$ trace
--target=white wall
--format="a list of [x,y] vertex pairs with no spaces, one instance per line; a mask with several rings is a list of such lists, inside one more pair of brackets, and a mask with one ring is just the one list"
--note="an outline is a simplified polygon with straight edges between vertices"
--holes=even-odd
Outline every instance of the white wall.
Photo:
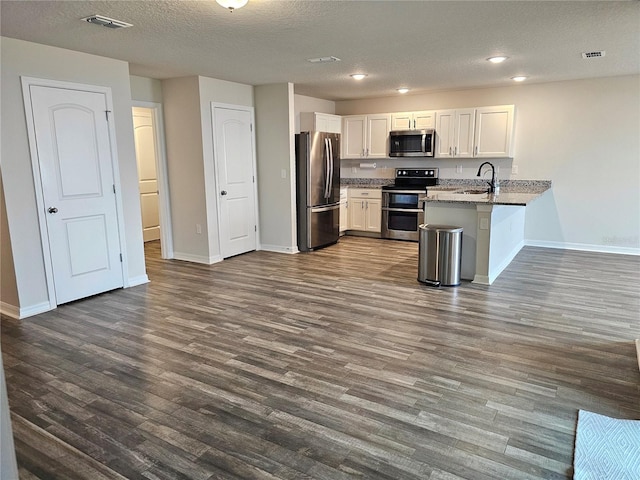
[[19,317],[19,300],[14,267],[13,254],[11,248],[11,244],[4,200],[4,191],[1,179],[0,180],[0,300],[1,304],[0,311],[13,317]]
[[131,94],[131,98],[136,101],[145,102],[162,103],[162,84],[161,80],[144,77],[134,76],[130,76]]
[[[499,178],[553,180],[552,190],[527,207],[525,238],[531,243],[541,245],[640,254],[640,108],[640,75],[583,80],[445,92],[429,94],[336,102],[336,112],[340,115],[456,108],[508,104],[516,104],[515,154],[513,161],[509,159],[496,160],[495,164],[500,167]],[[480,161],[475,159],[429,160],[427,165],[439,167],[442,178],[474,178]],[[424,161],[388,160],[376,161],[380,167],[425,165]],[[351,172],[356,163],[343,160],[342,176],[370,176],[369,171]],[[458,164],[463,165],[463,175],[457,175],[454,168]],[[518,165],[519,175],[511,175],[511,165]],[[389,176],[390,169],[381,176]]]
[[124,62],[48,46],[2,37],[1,42],[1,78],[2,82],[1,101],[2,173],[5,203],[11,243],[20,311],[26,311],[48,303],[43,257],[36,209],[35,194],[31,165],[20,76],[28,76],[110,87],[112,91],[118,160],[124,216],[124,232],[128,262],[128,278],[134,281],[146,278],[143,247],[139,195],[131,110],[131,97],[128,64]]
[[335,102],[302,95],[294,94],[294,101],[295,127],[295,133],[300,133],[300,112],[312,112],[334,114],[335,112]]
[[295,181],[295,154],[293,85],[289,83],[258,86],[254,88],[256,115],[256,130],[260,227],[261,248],[269,250],[287,252],[297,252]]

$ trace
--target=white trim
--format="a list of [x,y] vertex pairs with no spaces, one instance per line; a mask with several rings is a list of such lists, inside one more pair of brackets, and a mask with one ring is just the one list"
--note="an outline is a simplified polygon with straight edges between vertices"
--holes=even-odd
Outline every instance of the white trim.
[[132,287],[144,284],[151,282],[146,274],[134,277],[129,278],[129,287]]
[[[42,181],[38,153],[35,136],[35,128],[30,91],[31,86],[38,86],[103,94],[105,96],[106,108],[111,111],[111,120],[113,116],[113,105],[111,87],[83,84],[24,76],[21,76],[22,91],[26,117],[29,147],[35,191],[38,218],[48,295],[47,309],[42,311],[52,310],[57,307],[57,303],[49,241],[46,223]],[[107,120],[113,178],[116,189],[115,197],[120,251],[122,255],[121,270],[122,283],[124,288],[129,287],[128,280],[124,273],[128,268],[127,250],[124,235],[124,209],[123,209],[115,130],[115,124]],[[27,312],[36,307],[40,308],[41,303],[33,307],[28,307]],[[26,316],[36,315],[35,312]]]
[[640,248],[608,246],[587,244],[560,242],[547,241],[525,240],[525,245],[528,246],[547,248],[561,249],[591,252],[617,254],[631,255],[640,256]]
[[174,259],[184,261],[209,265],[223,261],[223,258],[220,256],[212,256],[208,257],[178,252],[174,252]]
[[51,308],[50,303],[48,302],[43,302],[27,307],[22,308],[0,301],[0,313],[8,317],[18,320],[37,315],[55,309],[56,307]]
[[254,107],[216,102],[211,102],[211,136],[213,151],[214,173],[213,179],[214,187],[213,191],[216,193],[216,208],[218,223],[217,227],[218,237],[218,242],[220,249],[221,257],[222,255],[221,222],[220,202],[217,200],[219,197],[217,175],[218,166],[217,162],[215,138],[216,127],[215,120],[215,109],[218,108],[231,110],[248,112],[250,114],[251,130],[252,172],[254,180],[253,184],[255,223],[256,227],[255,246],[256,251],[260,249],[260,225],[258,195],[258,191],[257,186],[258,182],[257,167],[256,144],[255,111]]
[[262,245],[260,250],[265,251],[280,253],[291,254],[295,254],[300,253],[297,246],[289,246],[291,247],[276,245]]
[[152,109],[154,129],[154,136],[157,155],[156,156],[156,168],[159,191],[159,210],[161,242],[161,258],[168,259],[174,258],[170,198],[165,137],[162,104],[154,102],[132,101],[132,107],[139,107]]

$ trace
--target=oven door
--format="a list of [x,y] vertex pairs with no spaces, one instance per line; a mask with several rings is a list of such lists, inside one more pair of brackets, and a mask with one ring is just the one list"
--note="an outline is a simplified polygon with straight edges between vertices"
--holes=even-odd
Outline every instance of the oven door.
[[419,225],[424,223],[424,210],[418,207],[420,206],[419,198],[421,193],[409,191],[385,191],[383,195],[382,217],[381,224],[381,238],[418,241],[419,235]]

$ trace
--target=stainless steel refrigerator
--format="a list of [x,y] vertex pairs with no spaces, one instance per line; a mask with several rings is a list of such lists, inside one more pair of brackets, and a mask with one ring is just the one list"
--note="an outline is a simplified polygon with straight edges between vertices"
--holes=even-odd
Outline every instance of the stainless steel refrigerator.
[[297,209],[298,239],[298,247],[300,251],[309,251],[338,242],[339,235],[340,183],[340,134],[320,132],[303,132],[296,135]]

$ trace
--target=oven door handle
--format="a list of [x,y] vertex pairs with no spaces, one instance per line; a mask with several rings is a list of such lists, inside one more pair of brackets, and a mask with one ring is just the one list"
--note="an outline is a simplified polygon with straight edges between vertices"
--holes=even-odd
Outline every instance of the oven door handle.
[[382,206],[382,211],[396,212],[413,213],[422,213],[425,211],[422,209],[397,208],[383,207]]

